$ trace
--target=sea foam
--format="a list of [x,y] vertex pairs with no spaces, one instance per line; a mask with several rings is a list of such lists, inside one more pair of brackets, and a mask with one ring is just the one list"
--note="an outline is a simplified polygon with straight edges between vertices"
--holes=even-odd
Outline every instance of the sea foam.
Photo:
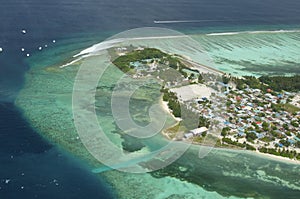
[[223,36],[230,35],[247,34],[268,34],[285,33],[295,33],[300,32],[300,30],[264,30],[260,31],[248,31],[232,32],[225,32],[215,33],[211,33],[205,34],[208,36]]

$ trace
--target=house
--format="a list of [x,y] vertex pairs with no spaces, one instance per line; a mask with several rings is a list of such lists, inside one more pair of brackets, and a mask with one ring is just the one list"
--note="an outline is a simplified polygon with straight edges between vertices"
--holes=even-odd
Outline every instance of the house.
[[245,137],[246,135],[243,131],[239,131],[238,134],[239,137]]
[[263,122],[259,121],[254,122],[258,125],[262,125],[262,123]]
[[250,110],[248,111],[252,110],[252,107],[250,106],[243,106],[242,108],[246,110]]
[[281,149],[283,146],[283,144],[279,143],[278,144],[278,145]]
[[288,142],[293,145],[294,143],[295,145],[296,141],[291,139],[288,139]]
[[294,135],[294,139],[297,141],[300,141],[300,138],[299,138],[295,136]]
[[230,125],[230,122],[226,121],[223,123],[226,125]]
[[272,89],[268,88],[267,91],[269,93],[273,92],[272,91]]
[[260,139],[265,137],[266,135],[266,133],[256,133],[257,138]]

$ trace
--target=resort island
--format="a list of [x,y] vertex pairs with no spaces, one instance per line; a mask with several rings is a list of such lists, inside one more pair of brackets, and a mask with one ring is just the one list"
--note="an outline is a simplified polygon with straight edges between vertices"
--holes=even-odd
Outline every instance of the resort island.
[[297,160],[300,160],[300,76],[263,76],[259,77],[249,76],[236,77],[206,66],[194,62],[189,59],[179,55],[166,53],[154,48],[149,48],[141,46],[136,47],[132,46],[114,47],[109,50],[112,63],[133,79],[153,78],[161,83],[162,107],[173,116],[177,123],[171,127],[164,129],[162,133],[169,139],[218,147],[249,150]]

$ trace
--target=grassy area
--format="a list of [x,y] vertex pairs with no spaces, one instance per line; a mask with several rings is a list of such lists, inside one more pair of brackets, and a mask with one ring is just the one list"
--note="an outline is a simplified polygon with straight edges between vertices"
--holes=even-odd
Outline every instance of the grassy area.
[[178,137],[183,137],[183,133],[187,131],[187,129],[183,126],[179,123],[181,122],[178,123],[175,125],[169,128],[164,130],[164,132],[168,137],[172,139]]
[[285,110],[290,113],[292,113],[300,111],[300,108],[288,103],[286,105],[285,103],[283,107],[284,109]]
[[294,113],[298,111],[300,111],[300,108],[288,103],[284,104],[274,104],[272,103],[271,107],[274,112],[279,112],[277,111],[283,110],[293,114]]

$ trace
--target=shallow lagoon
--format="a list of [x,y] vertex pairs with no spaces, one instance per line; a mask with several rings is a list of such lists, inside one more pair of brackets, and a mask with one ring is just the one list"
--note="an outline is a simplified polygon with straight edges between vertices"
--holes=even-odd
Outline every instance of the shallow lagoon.
[[223,71],[237,75],[243,74],[244,75],[262,75],[295,74],[300,72],[299,62],[300,62],[299,56],[300,42],[300,30],[291,30],[289,31],[254,31],[222,34],[210,34],[203,36],[195,36],[194,38],[199,42],[212,58],[217,68]]

